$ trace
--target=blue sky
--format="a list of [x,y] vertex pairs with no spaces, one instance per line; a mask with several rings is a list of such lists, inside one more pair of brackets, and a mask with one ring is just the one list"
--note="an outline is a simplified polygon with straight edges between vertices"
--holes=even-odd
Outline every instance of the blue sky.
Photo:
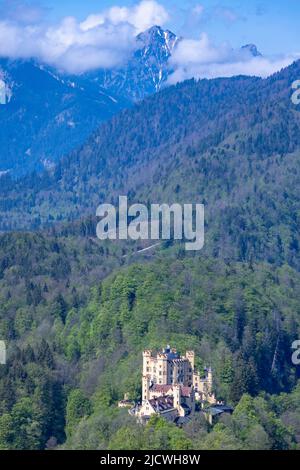
[[[221,0],[217,1],[211,0],[160,0],[159,3],[165,6],[170,15],[170,20],[166,26],[184,36],[196,37],[203,31],[207,32],[211,38],[217,42],[228,41],[235,47],[251,42],[256,43],[259,49],[265,54],[290,53],[296,52],[299,42],[300,0]],[[64,16],[73,15],[82,19],[91,13],[95,13],[115,5],[122,6],[131,6],[137,2],[127,0],[40,0],[40,4],[51,9],[49,12],[51,17],[56,20]],[[196,5],[204,6],[204,12],[201,19],[197,20],[191,12]]]

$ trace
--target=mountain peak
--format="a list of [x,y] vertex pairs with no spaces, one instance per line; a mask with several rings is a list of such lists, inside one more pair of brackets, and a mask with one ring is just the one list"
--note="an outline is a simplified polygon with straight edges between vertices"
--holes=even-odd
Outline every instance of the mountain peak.
[[[157,36],[163,37],[165,31],[162,27],[158,25],[153,25],[155,26],[152,26],[146,30],[140,33],[137,37],[138,38],[149,37],[153,38]],[[172,32],[171,34],[173,34]]]
[[151,27],[137,36],[137,44],[141,44],[141,48],[148,47],[150,46],[152,49],[161,46],[165,46],[170,56],[176,43],[178,38],[174,33],[168,30],[165,30],[159,26],[156,25]]
[[146,30],[141,33],[140,34],[140,35],[149,34],[157,34],[161,35],[163,32],[163,28],[161,26],[157,25],[153,25]]

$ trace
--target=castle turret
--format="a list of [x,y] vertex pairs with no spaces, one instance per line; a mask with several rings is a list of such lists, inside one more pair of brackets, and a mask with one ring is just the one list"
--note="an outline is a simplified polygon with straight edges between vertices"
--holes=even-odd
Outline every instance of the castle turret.
[[149,400],[150,396],[150,392],[151,380],[149,376],[148,375],[144,375],[142,379],[142,401]]
[[173,366],[173,380],[172,382],[174,385],[177,384],[178,380],[178,364],[175,362]]
[[181,406],[181,386],[179,385],[175,385],[173,388],[173,404],[176,409],[180,410]]
[[194,371],[195,365],[195,355],[194,351],[186,351],[186,357],[190,363],[192,371]]
[[144,350],[143,353],[143,375],[145,375],[150,372],[149,371],[150,362],[152,355],[152,350]]
[[213,385],[213,378],[212,369],[209,367],[206,372],[207,382],[207,389],[208,393],[212,393]]

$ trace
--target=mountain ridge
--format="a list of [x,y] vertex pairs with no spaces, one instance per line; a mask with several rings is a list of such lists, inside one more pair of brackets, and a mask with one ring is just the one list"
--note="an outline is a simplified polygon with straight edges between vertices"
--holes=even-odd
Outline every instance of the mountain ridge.
[[14,178],[35,170],[40,171],[45,167],[50,166],[67,153],[80,146],[99,125],[100,123],[109,119],[121,110],[132,106],[134,102],[156,92],[166,77],[167,61],[170,55],[171,43],[175,41],[176,36],[158,27],[139,34],[136,39],[136,49],[126,69],[107,72],[99,70],[93,73],[87,73],[79,76],[67,75],[33,60],[29,61],[0,59],[0,77],[5,78],[6,89],[9,94],[6,105],[0,107],[0,144],[5,151],[0,158],[0,172],[11,172]]
[[[0,194],[1,230],[37,229],[63,221],[67,222],[94,214],[100,202],[116,203],[120,194],[127,194],[132,202],[204,202],[207,208],[208,229],[206,247],[208,253],[240,260],[256,259],[279,263],[286,262],[299,269],[300,265],[299,251],[300,239],[296,229],[300,200],[297,190],[300,177],[299,159],[300,147],[300,113],[291,100],[291,84],[300,72],[300,61],[267,79],[243,77],[185,82],[168,88],[120,114],[101,126],[81,149],[67,156],[52,171],[12,183],[7,175],[2,177],[2,188]],[[257,197],[262,202],[258,208]]]
[[[80,146],[99,125],[124,109],[129,108],[145,98],[159,91],[166,86],[168,78],[173,71],[168,60],[181,39],[172,32],[158,26],[154,26],[136,36],[136,46],[126,65],[112,70],[99,70],[75,76],[62,73],[49,66],[40,64],[33,60],[25,61],[13,61],[6,59],[0,59],[0,78],[6,78],[7,102],[5,106],[0,106],[0,144],[5,151],[0,155],[0,175],[10,172],[14,178],[35,171],[40,171],[51,166],[64,155]],[[255,56],[259,54],[255,45],[247,45],[249,53]]]

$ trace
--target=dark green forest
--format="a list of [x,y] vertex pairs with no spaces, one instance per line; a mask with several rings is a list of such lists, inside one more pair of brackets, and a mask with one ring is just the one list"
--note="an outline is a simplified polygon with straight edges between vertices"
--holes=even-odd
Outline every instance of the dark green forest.
[[[29,235],[3,235],[0,239],[1,248],[12,255],[2,256],[0,285],[1,329],[11,346],[8,364],[1,368],[0,394],[1,398],[0,443],[1,448],[52,448],[59,444],[69,448],[152,448],[244,448],[259,447],[262,441],[264,448],[296,448],[300,429],[297,411],[293,404],[297,402],[299,372],[291,362],[291,343],[300,336],[299,311],[300,307],[299,274],[286,264],[275,269],[270,264],[230,263],[196,254],[187,256],[182,246],[163,247],[156,255],[137,263],[133,255],[122,267],[119,255],[108,250],[96,259],[95,247],[82,238],[82,248],[73,246],[74,240]],[[215,371],[215,389],[217,396],[236,407],[234,415],[211,429],[199,414],[182,430],[158,420],[152,420],[142,431],[126,411],[117,409],[117,402],[126,391],[132,399],[140,399],[141,352],[145,347],[158,348],[167,343],[176,344],[179,350],[193,347],[199,360],[200,369],[209,363]],[[247,421],[249,432],[238,430],[245,425],[243,420]]]
[[[265,80],[243,77],[228,79],[188,81],[163,91],[107,122],[77,151],[64,158],[54,170],[13,181],[6,175],[1,178],[0,201],[0,337],[8,343],[8,363],[0,368],[0,449],[246,449],[300,449],[300,369],[291,363],[292,343],[300,338],[300,248],[299,228],[300,206],[300,112],[290,101],[292,82],[300,75],[300,62]],[[182,429],[155,417],[143,428],[124,410],[118,409],[117,403],[127,392],[132,400],[140,400],[141,391],[142,349],[160,347],[172,343],[181,353],[190,348],[196,352],[199,370],[209,365],[213,368],[215,395],[234,407],[233,416],[225,416],[214,426],[208,425],[200,412]],[[100,202],[115,202],[120,194],[127,194],[131,202],[203,202],[206,208],[206,241],[202,252],[186,253],[182,243],[163,243],[154,250],[138,254],[139,243],[100,242],[95,235],[95,211]]]

